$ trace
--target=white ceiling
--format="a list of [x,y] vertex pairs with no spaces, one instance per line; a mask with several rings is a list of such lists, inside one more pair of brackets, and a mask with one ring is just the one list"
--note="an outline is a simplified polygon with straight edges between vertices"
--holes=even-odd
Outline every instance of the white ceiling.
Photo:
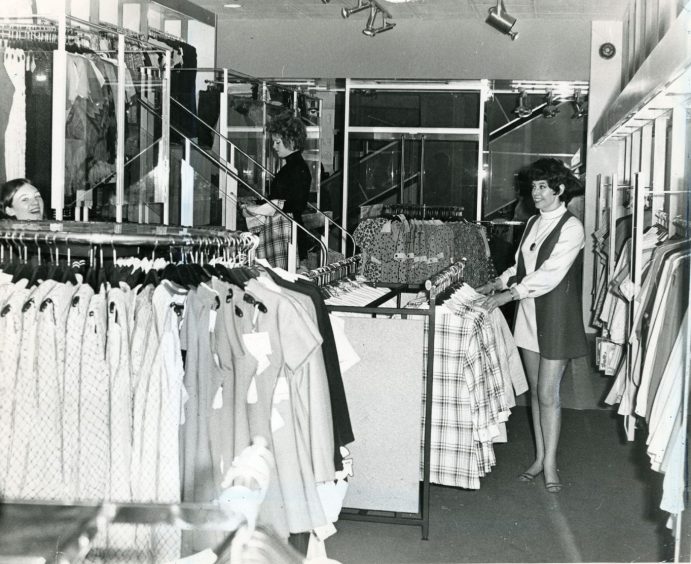
[[[309,18],[340,18],[341,7],[357,5],[357,0],[331,0],[326,4],[321,0],[192,0],[197,4],[217,14],[220,19],[286,19]],[[508,13],[518,19],[538,19],[621,20],[629,0],[504,0],[505,8]],[[388,9],[393,19],[413,18],[430,19],[461,19],[484,20],[490,7],[496,5],[496,0],[377,0]],[[240,8],[225,8],[224,4],[240,4]]]

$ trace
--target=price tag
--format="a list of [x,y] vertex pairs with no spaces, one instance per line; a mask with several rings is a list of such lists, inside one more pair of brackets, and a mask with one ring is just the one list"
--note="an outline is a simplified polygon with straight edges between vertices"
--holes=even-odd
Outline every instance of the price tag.
[[285,426],[285,422],[278,411],[274,408],[272,408],[271,421],[271,432],[275,432],[279,430]]
[[212,408],[215,410],[221,409],[223,406],[223,388],[221,385],[217,390],[212,403]]
[[211,309],[209,313],[209,326],[208,328],[210,333],[213,333],[215,329],[215,324],[217,316],[217,312],[215,309]]
[[268,359],[268,355],[272,352],[270,340],[268,332],[259,332],[255,333],[243,334],[243,341],[247,349],[250,353],[257,361],[257,375],[261,374],[270,366],[270,362]]
[[283,376],[278,378],[274,391],[273,400],[273,404],[277,404],[283,401],[288,401],[290,398],[290,392],[287,379]]
[[247,404],[256,404],[258,401],[258,396],[255,377],[253,377],[248,388],[246,399]]

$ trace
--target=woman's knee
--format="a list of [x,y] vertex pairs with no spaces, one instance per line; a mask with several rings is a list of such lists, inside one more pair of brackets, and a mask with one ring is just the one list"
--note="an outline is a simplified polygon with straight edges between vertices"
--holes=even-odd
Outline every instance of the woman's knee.
[[560,398],[559,389],[552,386],[547,387],[539,387],[537,393],[537,399],[541,408],[559,408],[561,404],[560,403]]

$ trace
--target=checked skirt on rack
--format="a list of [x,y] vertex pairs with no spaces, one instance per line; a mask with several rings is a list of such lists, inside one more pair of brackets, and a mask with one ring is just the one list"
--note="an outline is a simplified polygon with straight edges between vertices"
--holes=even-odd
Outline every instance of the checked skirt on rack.
[[257,249],[257,257],[266,259],[273,267],[288,269],[288,248],[291,237],[291,224],[289,220],[279,214],[272,216],[268,216],[263,224],[257,227],[250,227],[248,230],[259,237],[259,245]]

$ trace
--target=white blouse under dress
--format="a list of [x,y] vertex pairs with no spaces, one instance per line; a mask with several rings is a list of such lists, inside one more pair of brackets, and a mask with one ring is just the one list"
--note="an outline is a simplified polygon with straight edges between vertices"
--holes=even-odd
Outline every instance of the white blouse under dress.
[[[514,336],[517,347],[540,353],[538,342],[534,299],[551,291],[560,283],[584,246],[585,239],[583,225],[576,217],[569,218],[563,226],[557,242],[549,258],[544,261],[540,268],[536,270],[537,255],[542,244],[555,227],[563,215],[567,210],[563,203],[554,211],[540,212],[540,216],[514,257],[518,261],[519,253],[522,251],[526,270],[526,275],[520,284],[514,285],[520,299],[514,330]],[[517,270],[515,265],[502,272],[500,277],[502,288],[507,289],[509,278],[515,275]]]

